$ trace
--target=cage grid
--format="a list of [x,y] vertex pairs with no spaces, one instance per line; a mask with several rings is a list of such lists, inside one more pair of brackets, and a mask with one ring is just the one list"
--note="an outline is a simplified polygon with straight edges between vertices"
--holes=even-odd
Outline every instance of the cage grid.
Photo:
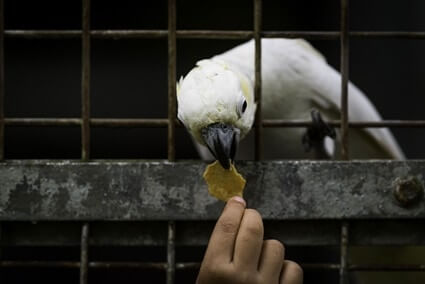
[[[82,30],[4,30],[4,0],[0,0],[0,161],[4,161],[2,170],[7,171],[8,167],[14,167],[21,171],[25,166],[34,167],[43,164],[57,165],[61,162],[29,163],[4,160],[4,128],[18,126],[38,126],[81,127],[81,162],[70,163],[71,170],[86,165],[95,165],[107,164],[103,162],[98,163],[90,161],[90,128],[95,127],[156,127],[168,129],[168,160],[173,167],[180,167],[175,163],[175,127],[183,127],[176,119],[176,39],[255,39],[255,97],[258,102],[255,123],[255,160],[262,161],[262,127],[306,127],[311,125],[311,121],[297,120],[262,119],[261,106],[261,38],[298,38],[330,40],[340,40],[341,101],[341,119],[328,122],[333,126],[340,127],[341,131],[343,160],[349,160],[348,145],[349,128],[362,127],[425,127],[425,120],[391,120],[359,122],[348,121],[348,94],[349,38],[374,38],[425,39],[425,32],[375,31],[350,31],[348,23],[349,7],[349,0],[340,0],[340,31],[262,31],[262,0],[253,0],[254,10],[253,16],[254,25],[251,31],[185,30],[176,30],[176,0],[168,0],[168,30],[90,30],[90,0],[82,0]],[[90,117],[90,42],[91,38],[100,39],[127,39],[146,38],[151,39],[168,38],[168,118],[156,119],[94,118]],[[61,38],[81,38],[82,47],[81,90],[81,118],[9,118],[4,115],[5,80],[4,75],[4,38]],[[348,283],[347,275],[348,271],[366,271],[370,270],[391,271],[395,270],[408,271],[425,271],[425,264],[413,265],[367,265],[351,264],[347,261],[348,247],[352,238],[359,243],[371,242],[377,244],[384,239],[384,233],[392,233],[391,226],[403,228],[405,235],[394,241],[399,244],[424,244],[425,232],[416,229],[423,226],[424,210],[416,208],[414,217],[420,219],[410,222],[383,220],[381,240],[373,240],[373,233],[378,234],[373,229],[360,237],[355,231],[351,234],[351,228],[366,225],[370,229],[377,225],[367,221],[353,221],[348,219],[356,218],[358,213],[350,212],[342,216],[330,215],[323,219],[335,218],[323,229],[315,229],[322,233],[327,240],[317,240],[320,236],[308,236],[301,244],[313,242],[339,246],[340,258],[338,263],[302,263],[303,269],[320,269],[335,270],[339,272],[339,283]],[[155,242],[166,246],[167,252],[166,262],[131,262],[89,261],[88,254],[91,238],[92,217],[77,217],[81,231],[79,243],[80,249],[80,261],[16,261],[2,260],[1,246],[6,246],[10,241],[4,239],[5,232],[4,227],[17,216],[7,213],[1,217],[0,230],[0,267],[64,267],[80,269],[80,283],[87,283],[88,269],[105,268],[149,268],[166,271],[166,284],[174,283],[176,270],[199,269],[200,262],[175,262],[176,243],[205,244],[209,236],[186,235],[186,239],[177,240],[176,227],[184,226],[175,220],[168,220],[166,236]],[[376,167],[388,167],[388,173],[392,172],[394,166],[406,165],[420,172],[424,164],[403,162],[387,162]],[[410,218],[409,213],[397,207],[386,208],[387,218]],[[285,226],[301,229],[296,221],[290,221]],[[30,215],[24,215],[15,219],[20,220],[32,220]],[[380,218],[381,213],[369,212],[371,218]],[[183,167],[199,169],[200,164],[190,164]],[[301,220],[315,217],[311,211],[307,217],[298,216]],[[158,218],[154,213],[147,213],[152,219]],[[43,220],[50,216],[41,214],[38,218]],[[297,243],[296,237],[289,237],[290,241]],[[134,164],[122,163],[127,167],[132,168]],[[406,236],[414,233],[416,237],[412,239]],[[279,216],[279,220],[284,222],[285,217]],[[249,168],[250,163],[241,165]],[[154,175],[156,170],[152,170],[150,174]],[[358,167],[365,166],[359,162]],[[349,181],[345,185],[349,188]],[[291,166],[297,166],[296,162]],[[310,222],[306,220],[298,222]]]

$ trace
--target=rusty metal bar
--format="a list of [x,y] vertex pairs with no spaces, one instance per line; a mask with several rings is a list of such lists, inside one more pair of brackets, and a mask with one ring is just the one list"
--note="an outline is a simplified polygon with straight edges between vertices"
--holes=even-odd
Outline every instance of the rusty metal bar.
[[[175,131],[176,109],[176,0],[168,0],[168,139],[167,143],[168,147],[168,160],[172,162],[175,160]],[[169,284],[174,284],[176,266],[175,261],[175,221],[168,221],[168,228],[167,250],[166,283]]]
[[168,224],[168,231],[167,252],[167,264],[166,268],[167,278],[166,283],[169,284],[173,284],[174,282],[176,265],[175,262],[175,222],[173,221],[169,221]]
[[176,4],[175,0],[168,0],[168,67],[168,139],[167,143],[168,147],[168,161],[175,161],[175,130],[176,108]]
[[90,262],[89,265],[90,268],[101,269],[125,268],[149,269],[167,270],[167,263],[161,262]]
[[412,271],[421,272],[425,271],[425,264],[407,264],[391,265],[387,265],[373,264],[371,265],[351,265],[349,266],[349,270],[354,271],[407,271],[414,272]]
[[[161,262],[89,262],[87,267],[97,269],[110,269],[129,268],[148,269],[167,270],[167,263]],[[74,268],[72,269],[80,268],[80,262],[64,261],[0,261],[0,267],[20,267],[59,268]],[[340,265],[339,264],[325,263],[308,263],[300,265],[305,269],[309,269],[313,270],[318,269],[334,270],[339,269]],[[201,264],[198,262],[181,262],[175,264],[176,270],[182,270],[199,269]],[[412,266],[411,269],[421,270],[423,268]],[[373,270],[373,267],[360,267],[363,269],[368,269]],[[382,267],[385,269],[390,269],[393,267]]]
[[340,42],[340,61],[341,83],[341,149],[341,156],[343,160],[349,160],[349,154],[348,150],[349,146],[349,141],[348,137],[349,133],[348,126],[348,88],[349,66],[349,47],[348,22],[349,4],[349,0],[341,0],[341,16],[340,29],[341,33]]
[[80,272],[80,284],[86,284],[87,282],[88,268],[88,248],[89,228],[89,224],[85,222],[82,226],[81,237],[81,245],[80,266],[79,264]]
[[29,267],[46,268],[80,268],[80,262],[74,261],[76,262],[70,261],[0,261],[0,267],[9,268]]
[[81,135],[82,143],[82,160],[87,161],[90,157],[90,125],[89,121],[90,117],[90,0],[83,0],[82,3],[83,4],[82,11],[82,78],[82,114]]
[[4,145],[5,141],[4,136],[4,95],[5,89],[4,84],[5,86],[4,73],[4,4],[3,0],[0,0],[0,161],[4,159]]
[[[313,40],[336,40],[340,38],[341,32],[339,31],[263,31],[262,36],[266,38],[303,38]],[[425,32],[394,31],[348,31],[348,36],[354,38],[359,39],[363,38],[364,39],[368,38],[379,39],[425,39]]]
[[[176,37],[180,39],[223,39],[246,40],[254,37],[254,32],[241,30],[237,31],[207,30],[176,30]],[[90,33],[91,38],[98,39],[127,39],[148,38],[152,39],[163,38],[168,38],[168,30],[91,30]],[[82,34],[82,30],[4,30],[4,36],[10,38],[35,39],[41,39],[45,38],[54,39],[81,38]],[[337,40],[340,36],[340,31],[261,31],[261,36],[265,38],[303,38],[311,40]],[[425,32],[416,31],[412,32],[406,31],[351,31],[347,34],[355,39],[362,38],[395,39],[425,39]]]
[[262,0],[254,0],[254,28],[255,50],[255,78],[254,91],[255,99],[257,106],[255,121],[255,160],[262,160],[262,150],[263,146],[262,141],[262,112],[261,89],[262,82],[261,77],[261,40],[262,18]]
[[[266,31],[262,32],[262,36],[266,38],[303,38],[313,40],[336,40],[340,38],[341,32],[339,31]],[[348,31],[348,35],[353,38],[359,39],[363,38],[364,39],[368,38],[379,39],[425,39],[425,32],[394,31]]]
[[348,279],[347,275],[347,271],[348,247],[348,224],[345,220],[341,225],[341,233],[340,254],[340,261],[339,274],[340,278],[339,283],[342,284],[346,284]]
[[[25,268],[29,267],[46,268],[61,268],[80,269],[80,262],[74,261],[0,261],[0,267],[7,268]],[[88,268],[93,269],[114,269],[131,268],[144,269],[167,270],[167,263],[163,262],[88,262]],[[389,265],[370,264],[370,265],[347,265],[347,271],[393,271],[425,272],[425,264],[411,264]],[[301,263],[300,266],[305,270],[340,270],[340,264],[336,263]],[[199,269],[201,263],[197,262],[181,262],[175,264],[176,270],[192,270]]]
[[[167,263],[161,262],[88,262],[88,268],[101,269],[133,268],[146,269],[150,269],[167,270]],[[80,268],[80,262],[64,261],[0,261],[0,267],[20,267],[59,268]],[[303,269],[314,270],[320,269],[327,270],[336,270],[340,268],[340,264],[330,263],[302,263],[301,265]],[[396,270],[401,267],[401,270],[409,270],[418,271],[425,270],[425,267],[418,265],[411,265],[409,266],[379,266],[377,270]],[[199,269],[201,264],[198,262],[183,262],[175,264],[176,270],[182,270]],[[374,270],[375,266],[355,266],[354,271],[358,268],[362,270]]]
[[[160,119],[139,118],[135,119],[131,118],[90,118],[89,121],[91,127],[142,127],[163,128],[168,127],[169,120],[168,118]],[[6,126],[16,127],[25,126],[50,126],[67,127],[80,126],[83,120],[79,118],[5,118],[4,122]],[[348,122],[348,128],[380,128],[384,127],[397,128],[425,128],[425,120],[383,120],[381,121],[354,121]],[[266,119],[262,119],[262,127],[270,128],[285,127],[308,127],[312,125],[311,120],[304,120]],[[326,122],[333,127],[341,127],[341,120],[331,120]],[[176,127],[183,127],[181,123],[175,118],[174,123]]]
[[82,119],[80,118],[5,118],[5,125],[8,126],[56,126],[60,127],[69,126],[80,126],[81,124]]
[[360,38],[366,38],[387,39],[425,39],[425,32],[410,31],[352,31],[348,32],[349,37]]
[[2,224],[0,221],[0,263],[2,259],[2,232],[3,226],[2,228]]
[[339,270],[340,268],[340,264],[338,263],[301,263],[300,266],[305,270]]
[[[399,128],[421,128],[425,127],[425,120],[384,120],[380,121],[348,121],[348,128],[380,128],[384,127]],[[308,127],[312,125],[311,120],[297,120],[269,119],[263,119],[263,127]],[[341,120],[331,120],[326,122],[333,127],[341,127]]]
[[[80,262],[74,261],[0,261],[0,267],[27,267],[50,268],[70,268],[77,269],[81,268]],[[88,268],[102,269],[127,268],[153,269],[158,269],[165,270],[167,265],[166,263],[144,262],[88,262],[87,265]],[[178,266],[181,270],[182,265]],[[183,265],[183,269],[187,268]]]

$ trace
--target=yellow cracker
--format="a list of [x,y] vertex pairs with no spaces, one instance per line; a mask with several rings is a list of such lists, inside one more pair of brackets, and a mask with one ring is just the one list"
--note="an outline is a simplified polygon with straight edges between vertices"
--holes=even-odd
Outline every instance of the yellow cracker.
[[242,197],[243,192],[246,182],[244,178],[238,173],[233,163],[228,170],[224,169],[218,161],[215,162],[207,166],[203,176],[208,186],[208,190],[211,195],[223,201],[226,201],[232,197],[237,195]]

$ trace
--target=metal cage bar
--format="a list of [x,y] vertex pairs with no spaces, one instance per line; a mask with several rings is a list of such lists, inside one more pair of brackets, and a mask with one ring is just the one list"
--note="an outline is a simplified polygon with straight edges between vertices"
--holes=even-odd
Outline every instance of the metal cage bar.
[[[168,127],[169,119],[165,118],[154,119],[144,118],[90,118],[89,121],[91,127],[138,127],[161,128]],[[34,126],[42,126],[71,127],[79,127],[82,123],[82,119],[78,118],[5,118],[4,121],[5,125],[9,127]],[[348,121],[348,128],[380,128],[384,127],[399,128],[425,128],[425,120],[384,120],[380,121]],[[273,127],[308,127],[312,125],[311,120],[305,120],[295,119],[291,120],[283,119],[262,119],[262,127],[268,128]],[[341,127],[341,120],[331,120],[326,122],[333,127]],[[179,121],[175,118],[174,122],[176,127],[183,127]]]
[[176,0],[168,0],[168,160],[173,161],[175,160],[175,128],[176,106]]
[[[88,262],[88,268],[93,269],[112,269],[133,268],[142,269],[165,270],[167,269],[167,263],[163,262],[116,262],[97,261],[93,262]],[[31,267],[48,268],[57,268],[80,269],[80,262],[72,261],[0,261],[0,267],[7,268]],[[347,272],[356,271],[393,271],[416,272],[425,272],[425,265],[421,264],[391,265],[384,265],[371,264],[367,265],[347,265],[346,270]],[[340,270],[341,268],[340,264],[336,263],[300,263],[301,267],[306,270]],[[176,270],[184,270],[199,269],[201,263],[197,262],[179,262],[175,264]]]
[[262,86],[261,73],[261,40],[262,18],[262,0],[254,0],[254,29],[255,51],[255,76],[254,91],[255,99],[257,106],[255,120],[255,160],[262,160],[262,150],[263,146],[262,141],[262,107],[261,90]]
[[3,225],[1,221],[0,224],[0,264],[2,261],[2,252],[3,254],[2,249],[2,225]]
[[[167,142],[168,150],[168,160],[171,162],[175,161],[175,131],[176,109],[176,0],[168,0],[168,119],[167,123],[168,129],[168,138]],[[166,284],[173,284],[175,277],[175,225],[174,221],[169,221],[168,224],[167,258],[166,273]]]
[[[183,39],[223,39],[246,40],[254,37],[254,32],[245,30],[235,30],[231,31],[219,30],[176,30],[176,38]],[[155,39],[168,37],[168,30],[90,30],[90,37],[97,39],[135,39],[142,38]],[[42,39],[46,38],[53,39],[57,39],[78,38],[82,36],[82,30],[4,30],[4,36],[10,38],[33,39]],[[283,37],[290,38],[303,38],[311,40],[338,40],[341,35],[341,31],[260,31],[261,37],[268,38],[279,38]],[[353,38],[359,39],[363,38],[394,39],[425,39],[425,32],[417,31],[410,32],[406,31],[349,31],[348,35]]]
[[[82,99],[81,138],[82,144],[81,159],[87,162],[90,158],[90,73],[91,69],[90,64],[90,7],[91,5],[90,0],[82,0],[82,75],[81,73],[82,79],[81,83],[82,91],[81,95]],[[87,284],[88,280],[88,249],[89,227],[89,223],[84,223],[81,228],[81,242],[80,265],[80,284]]]
[[81,244],[80,261],[79,265],[80,271],[80,284],[87,284],[88,266],[88,248],[89,228],[89,224],[85,222],[82,226],[81,231]]
[[340,29],[341,33],[340,42],[340,61],[341,83],[341,145],[341,156],[343,160],[349,160],[349,142],[348,137],[349,133],[348,122],[348,88],[349,66],[349,47],[348,22],[349,4],[349,0],[341,0],[341,14]]
[[348,253],[348,222],[344,221],[343,221],[341,225],[340,249],[340,261],[339,274],[340,278],[339,283],[342,284],[346,284],[348,279],[347,275],[348,263],[347,265]]
[[167,255],[166,276],[167,274],[166,283],[169,284],[173,284],[174,282],[176,266],[175,259],[175,222],[173,221],[169,221],[168,224],[168,229],[167,250]]
[[82,160],[87,161],[90,157],[90,91],[90,0],[82,0],[82,30],[83,28],[82,37],[82,119],[81,123],[82,155]]
[[4,159],[4,140],[5,142],[4,135],[4,125],[5,127],[4,118],[4,94],[5,90],[4,83],[5,83],[4,76],[4,4],[3,0],[0,0],[0,161]]
[[[134,268],[140,269],[167,270],[167,263],[163,262],[121,262],[94,261],[88,263],[87,267],[91,269],[111,269]],[[48,268],[57,268],[80,269],[80,262],[74,261],[0,261],[0,267],[7,268],[31,267]],[[425,272],[425,265],[421,264],[391,265],[384,265],[371,264],[367,265],[347,265],[346,270],[347,272],[362,271],[393,271],[416,272]],[[341,268],[340,264],[336,263],[300,263],[301,267],[306,270],[340,270]],[[199,269],[201,263],[197,262],[179,262],[175,264],[176,270],[184,270]]]

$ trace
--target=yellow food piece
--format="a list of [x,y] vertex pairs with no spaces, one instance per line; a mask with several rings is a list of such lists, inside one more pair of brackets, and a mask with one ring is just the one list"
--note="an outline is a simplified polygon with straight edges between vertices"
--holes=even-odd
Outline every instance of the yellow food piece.
[[208,165],[203,175],[208,187],[209,194],[215,197],[220,200],[225,201],[236,195],[241,197],[246,183],[245,179],[238,173],[233,163],[228,170],[224,169],[218,161],[213,162],[215,163]]

